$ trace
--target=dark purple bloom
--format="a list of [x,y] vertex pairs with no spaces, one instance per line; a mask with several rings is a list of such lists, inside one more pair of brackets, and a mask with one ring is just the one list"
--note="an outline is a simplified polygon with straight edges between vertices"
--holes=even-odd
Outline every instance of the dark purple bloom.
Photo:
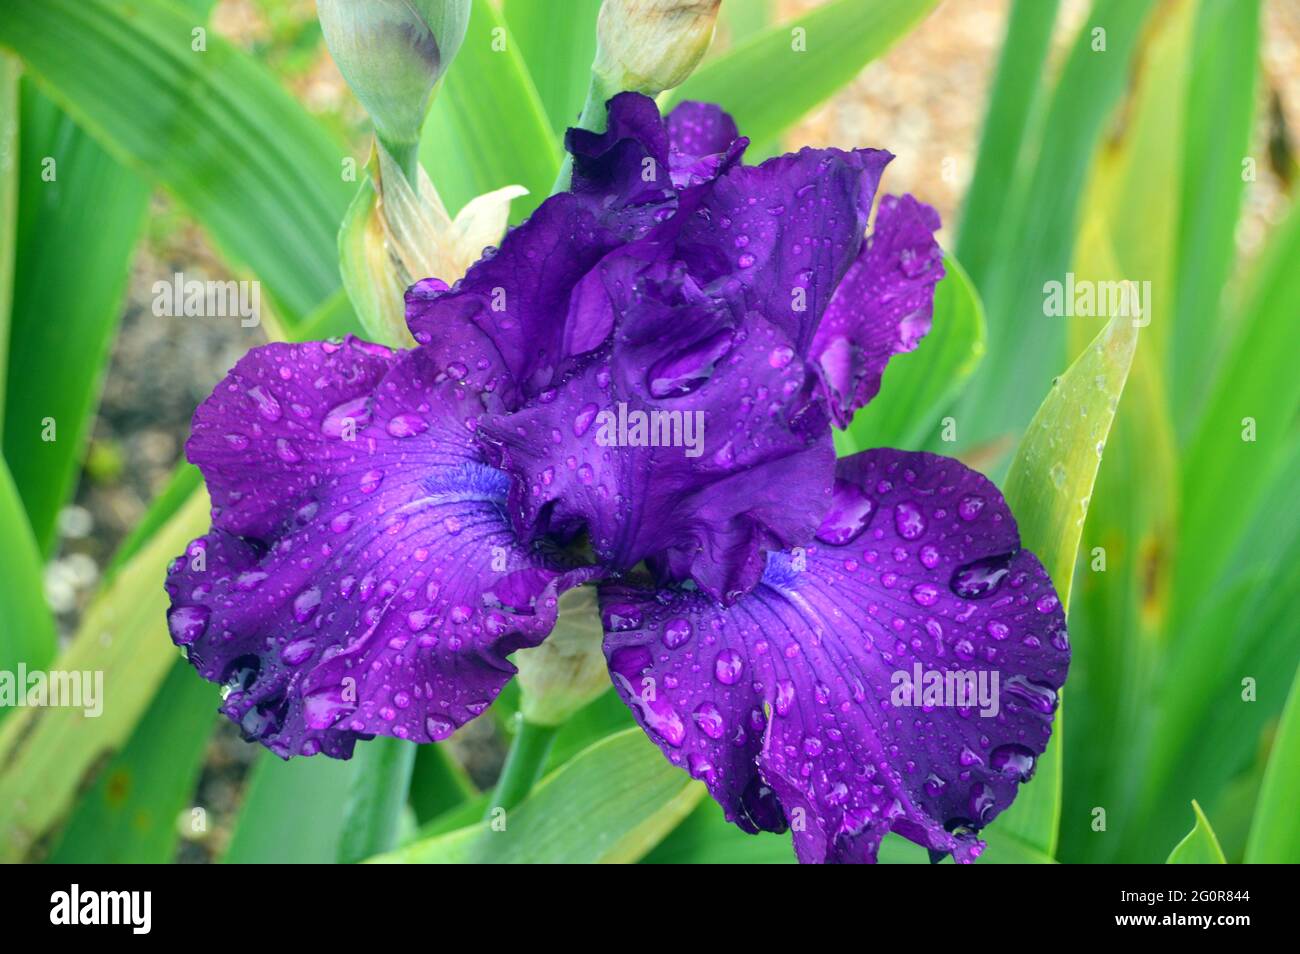
[[627,93],[610,100],[607,132],[569,131],[573,188],[548,200],[452,287],[432,277],[408,290],[408,322],[419,346],[402,354],[356,340],[262,347],[247,355],[196,413],[187,455],[203,469],[213,501],[213,530],[175,561],[168,578],[171,634],[203,676],[228,686],[223,712],[279,755],[350,755],[356,739],[382,734],[428,743],[480,714],[514,672],[509,654],[541,642],[554,624],[560,593],[587,582],[599,585],[611,678],[639,722],[671,760],[704,781],[731,819],[748,831],[792,829],[801,861],[872,860],[887,831],[971,861],[981,849],[974,833],[1008,805],[1044,748],[1069,658],[1063,613],[1042,565],[1020,546],[1015,521],[995,487],[953,459],[880,449],[835,462],[830,430],[875,396],[890,356],[912,349],[930,327],[934,288],[943,273],[936,212],[909,196],[880,198],[871,237],[864,238],[887,152],[808,149],[749,167],[733,120],[711,105],[686,103],[664,121],[649,98]]

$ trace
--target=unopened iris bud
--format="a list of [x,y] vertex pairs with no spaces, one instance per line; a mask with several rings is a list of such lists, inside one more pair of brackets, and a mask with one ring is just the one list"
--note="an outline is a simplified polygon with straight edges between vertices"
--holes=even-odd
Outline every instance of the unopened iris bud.
[[521,712],[525,720],[539,726],[559,726],[580,709],[609,689],[609,674],[602,648],[603,628],[597,611],[594,587],[583,586],[568,591],[560,597],[559,617],[554,629],[545,641],[536,647],[520,650],[515,657],[521,691]]
[[466,34],[471,0],[318,0],[318,14],[329,52],[356,96],[369,113],[380,141],[393,153],[417,142],[436,85],[446,71]]
[[598,46],[592,71],[607,93],[630,90],[650,95],[678,86],[689,76],[704,54],[712,39],[721,0],[604,0],[597,22]]

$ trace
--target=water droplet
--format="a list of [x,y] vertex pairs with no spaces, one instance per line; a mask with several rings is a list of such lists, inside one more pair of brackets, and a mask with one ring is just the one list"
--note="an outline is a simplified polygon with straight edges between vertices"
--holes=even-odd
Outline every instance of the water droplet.
[[671,620],[664,626],[662,640],[665,646],[670,649],[677,649],[684,645],[690,638],[692,634],[692,628],[690,622],[684,618],[679,617]]
[[725,730],[725,721],[717,706],[710,702],[705,701],[695,709],[692,716],[694,721],[703,733],[709,737],[716,740],[723,737]]
[[298,463],[301,459],[301,455],[293,444],[285,438],[278,438],[275,443],[276,451],[277,456],[286,463]]
[[978,784],[972,787],[969,799],[969,809],[973,822],[981,828],[993,819],[996,809],[996,800],[992,789],[988,785]]
[[256,589],[268,578],[268,573],[261,571],[248,571],[239,575],[236,579],[236,588],[242,592],[250,592]]
[[1057,694],[1055,689],[1032,681],[1020,674],[1016,674],[1005,680],[1006,691],[1011,694],[1023,700],[1036,710],[1049,715],[1055,711],[1057,700]]
[[785,716],[792,710],[796,697],[796,688],[793,682],[789,680],[782,680],[777,683],[776,689],[775,706],[778,715]]
[[816,534],[817,539],[831,545],[841,546],[849,544],[866,530],[876,509],[875,504],[857,485],[837,478],[834,485],[831,505]]
[[993,769],[1006,776],[1016,778],[1020,781],[1028,781],[1033,775],[1036,758],[1033,752],[1025,746],[1013,742],[996,747],[991,754],[990,763]]
[[917,583],[912,589],[911,594],[914,601],[918,604],[924,606],[931,606],[937,601],[939,594],[938,588],[934,585],[928,582]]
[[303,700],[303,718],[310,729],[329,729],[341,718],[355,711],[357,702],[344,698],[341,685],[317,690],[306,695]]
[[615,603],[604,607],[602,613],[602,620],[605,629],[610,632],[622,632],[637,629],[642,625],[642,614],[635,605]]
[[953,574],[949,586],[957,597],[970,600],[986,598],[994,594],[1000,587],[1009,572],[1010,563],[1015,554],[1007,553],[976,560],[959,567]]
[[190,645],[200,638],[206,631],[210,617],[210,611],[206,606],[192,605],[172,606],[167,615],[169,631],[174,642],[179,645]]
[[322,596],[321,591],[318,587],[312,586],[299,593],[293,602],[293,612],[295,620],[299,623],[305,623],[315,614],[321,602]]
[[977,518],[984,508],[986,503],[985,499],[979,495],[972,494],[963,497],[959,502],[958,507],[958,513],[961,518],[968,522],[973,521]]
[[350,431],[354,434],[369,423],[371,416],[370,397],[361,397],[337,405],[330,410],[322,421],[321,430],[327,437],[338,438]]
[[627,694],[629,703],[638,709],[645,724],[672,746],[679,747],[685,738],[686,728],[680,716],[660,693],[660,687],[654,678],[646,676],[651,664],[651,654],[643,645],[619,648],[610,656],[610,668]]
[[263,387],[259,385],[249,389],[246,393],[253,401],[259,414],[265,419],[272,422],[278,421],[282,416],[282,410],[278,400]]
[[445,739],[455,731],[455,725],[450,720],[434,715],[429,715],[425,721],[425,729],[430,738],[435,741]]
[[714,673],[717,680],[726,685],[735,685],[740,679],[744,664],[741,656],[733,649],[724,649],[718,655],[715,661]]
[[908,540],[918,539],[926,530],[926,522],[919,508],[913,503],[905,501],[895,505],[894,516],[895,527],[899,535]]
[[428,422],[421,416],[411,413],[397,414],[389,420],[386,430],[392,437],[400,439],[412,437],[424,432],[428,427]]
[[433,620],[434,614],[430,610],[414,610],[406,615],[406,623],[409,629],[413,632],[419,632],[427,628]]
[[671,356],[661,359],[652,365],[647,375],[647,386],[652,396],[659,399],[682,396],[697,390],[711,378],[717,362],[730,351],[733,342],[732,331],[723,330]]
[[292,666],[298,666],[305,662],[312,654],[315,644],[313,639],[302,639],[289,642],[283,648],[280,655],[283,662]]
[[599,406],[594,403],[587,403],[579,412],[574,419],[573,424],[573,431],[574,435],[580,437],[587,433],[599,412]]

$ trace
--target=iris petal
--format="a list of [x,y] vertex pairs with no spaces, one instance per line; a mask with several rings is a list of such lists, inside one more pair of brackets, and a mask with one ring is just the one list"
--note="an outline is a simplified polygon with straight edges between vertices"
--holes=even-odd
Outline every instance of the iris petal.
[[909,195],[882,197],[872,233],[838,286],[817,329],[809,352],[824,382],[834,418],[840,427],[847,426],[855,410],[867,404],[878,392],[885,367],[892,355],[911,351],[930,329],[935,287],[944,274],[941,250],[932,235],[940,226],[936,211]]
[[601,585],[606,654],[618,692],[669,759],[704,781],[732,821],[749,831],[794,829],[795,850],[802,861],[874,861],[879,842],[890,831],[968,862],[982,849],[974,834],[1008,806],[1049,739],[1057,692],[1065,680],[1069,656],[1063,612],[1045,570],[1033,555],[1020,547],[1014,520],[993,484],[955,461],[927,454],[877,449],[839,462],[835,502],[815,541],[804,550],[772,555],[760,585],[729,608],[689,587],[653,591],[624,583]]
[[[505,657],[519,648],[539,644],[553,626],[559,594],[593,576],[590,569],[570,569],[555,553],[518,542],[503,512],[509,478],[483,463],[471,440],[476,410],[472,396],[418,349],[396,358],[351,339],[341,344],[273,345],[251,351],[196,413],[190,456],[203,470],[214,500],[214,529],[174,561],[168,576],[171,634],[203,677],[228,687],[222,711],[276,754],[349,756],[356,739],[381,734],[424,742],[444,737],[483,710],[515,671]],[[250,437],[241,450],[221,446],[220,436],[237,429]],[[285,441],[294,446],[294,458],[262,458]]]
[[649,558],[664,579],[690,578],[722,600],[732,600],[758,582],[765,549],[796,545],[812,536],[830,499],[833,452],[824,411],[810,390],[814,381],[781,331],[755,313],[737,313],[729,303],[694,292],[680,270],[669,270],[663,281],[644,278],[623,309],[612,344],[548,396],[514,413],[486,418],[480,433],[490,462],[513,475],[510,512],[520,535],[588,531],[597,559],[613,570],[626,570]]

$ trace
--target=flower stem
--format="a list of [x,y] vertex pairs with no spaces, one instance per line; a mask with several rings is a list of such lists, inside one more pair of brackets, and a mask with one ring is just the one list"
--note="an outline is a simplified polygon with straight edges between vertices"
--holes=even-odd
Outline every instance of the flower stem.
[[488,815],[498,808],[509,810],[516,806],[530,791],[540,777],[558,727],[539,725],[518,716],[517,730],[489,806]]
[[[599,133],[605,131],[607,119],[605,109],[606,101],[618,91],[611,91],[593,74],[582,113],[576,123],[576,127]],[[572,178],[572,156],[566,151],[552,191],[552,195],[569,190]]]

